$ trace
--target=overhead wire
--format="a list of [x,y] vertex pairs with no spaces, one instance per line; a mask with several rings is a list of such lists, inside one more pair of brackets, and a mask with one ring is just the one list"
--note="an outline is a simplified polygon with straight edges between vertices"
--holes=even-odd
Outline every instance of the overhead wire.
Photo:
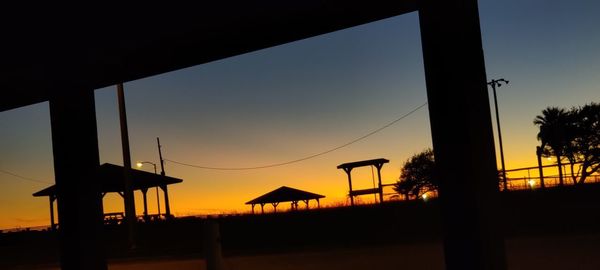
[[349,146],[375,134],[393,125],[411,115],[419,110],[428,104],[427,101],[419,106],[405,114],[394,120],[366,134],[341,145],[332,148],[321,152],[304,157],[283,162],[277,163],[258,166],[248,167],[218,167],[198,165],[177,161],[170,159],[163,159],[166,161],[179,165],[201,169],[210,170],[221,170],[225,171],[242,170],[249,170],[262,169],[282,166],[300,162],[318,157],[335,151],[345,147]]
[[25,180],[32,182],[47,184],[51,184],[50,182],[39,180],[23,176],[1,169],[0,168],[0,172],[20,179]]

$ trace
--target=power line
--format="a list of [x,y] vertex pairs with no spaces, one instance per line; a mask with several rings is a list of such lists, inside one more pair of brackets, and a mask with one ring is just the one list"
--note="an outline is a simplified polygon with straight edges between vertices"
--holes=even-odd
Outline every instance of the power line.
[[51,184],[51,183],[44,181],[30,178],[19,175],[11,172],[0,169],[0,172],[18,178],[32,182],[47,184]]
[[391,126],[404,119],[412,114],[416,112],[428,104],[427,102],[426,102],[407,113],[385,125],[366,134],[339,146],[308,156],[284,162],[252,167],[216,167],[196,165],[172,160],[170,159],[163,159],[166,161],[176,164],[200,169],[213,170],[248,170],[261,169],[282,166],[300,162],[303,161],[321,156],[351,145],[369,137]]

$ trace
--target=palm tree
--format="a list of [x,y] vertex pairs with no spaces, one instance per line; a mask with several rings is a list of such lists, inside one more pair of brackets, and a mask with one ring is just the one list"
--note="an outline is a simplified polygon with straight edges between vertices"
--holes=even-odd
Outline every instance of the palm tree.
[[548,107],[542,111],[542,115],[536,116],[533,122],[535,125],[539,126],[539,133],[537,134],[537,138],[541,143],[541,148],[547,156],[554,154],[557,159],[557,164],[559,168],[559,185],[563,186],[562,164],[561,159],[563,158],[565,150],[568,148],[569,142],[568,138],[569,128],[569,113],[562,108],[554,107]]

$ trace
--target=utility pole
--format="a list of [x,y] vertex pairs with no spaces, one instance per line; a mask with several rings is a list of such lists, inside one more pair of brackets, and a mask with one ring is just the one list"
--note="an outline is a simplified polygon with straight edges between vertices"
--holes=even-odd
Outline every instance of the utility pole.
[[131,162],[127,122],[123,85],[124,84],[120,83],[117,86],[121,133],[124,170],[124,194],[125,215],[128,231],[128,242],[129,248],[135,248],[135,222],[136,224],[135,206],[132,182],[131,177]]
[[[161,186],[161,190],[162,189],[164,193],[165,207],[165,216],[167,220],[171,219],[170,206],[168,194],[168,187],[166,184]],[[159,138],[157,136],[157,142],[159,153],[160,162],[161,168],[161,175],[164,176],[166,175],[164,169],[164,161],[162,157],[162,154],[160,142]]]
[[499,114],[498,107],[496,90],[496,86],[501,87],[502,83],[507,84],[510,82],[502,78],[497,80],[493,79],[493,80],[487,83],[487,84],[491,86],[493,90],[494,101],[496,116],[499,143],[501,162],[502,167],[503,187],[503,191],[507,191],[507,178],[505,164],[504,159],[502,139],[500,124]]
[[160,163],[161,167],[161,175],[164,176],[165,176],[164,165],[164,161],[162,157],[161,147],[159,137],[157,137],[157,142],[159,154]]

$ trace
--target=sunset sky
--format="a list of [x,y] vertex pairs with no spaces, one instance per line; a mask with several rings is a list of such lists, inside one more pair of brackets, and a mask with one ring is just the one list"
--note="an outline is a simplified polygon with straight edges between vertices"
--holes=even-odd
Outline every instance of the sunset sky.
[[[389,123],[426,102],[425,83],[417,13],[411,13],[381,21],[132,82],[125,83],[125,89],[132,160],[159,163],[155,137],[160,137],[165,159],[211,167],[252,167],[284,162],[305,157],[342,145]],[[600,100],[600,2],[594,0],[564,1],[547,0],[505,1],[480,0],[480,16],[488,79],[505,78],[511,83],[498,89],[498,99],[507,169],[536,165],[535,154],[537,128],[531,122],[547,106],[573,107]],[[408,157],[431,146],[431,138],[427,106],[390,127],[361,141],[323,156],[285,166],[264,169],[235,171],[202,170],[167,162],[164,167],[168,175],[184,179],[183,183],[170,187],[171,211],[178,216],[214,213],[245,212],[251,210],[244,202],[284,185],[325,195],[322,206],[343,203],[348,190],[345,173],[335,167],[341,163],[376,158],[390,159],[382,171],[383,183],[393,183],[398,179],[401,166]],[[44,198],[33,198],[31,194],[52,184],[54,179],[48,102],[0,113],[0,190],[0,229],[49,224],[48,201]],[[96,90],[96,104],[101,163],[122,164],[122,158],[115,86]],[[357,188],[372,188],[371,170],[363,167],[353,174]],[[122,211],[122,199],[113,193],[104,199],[105,212]],[[149,213],[156,213],[155,194],[151,192],[149,198]],[[141,194],[136,193],[138,214],[142,214]],[[4,172],[20,175],[31,180],[19,178]],[[143,170],[153,171],[151,165]]]

